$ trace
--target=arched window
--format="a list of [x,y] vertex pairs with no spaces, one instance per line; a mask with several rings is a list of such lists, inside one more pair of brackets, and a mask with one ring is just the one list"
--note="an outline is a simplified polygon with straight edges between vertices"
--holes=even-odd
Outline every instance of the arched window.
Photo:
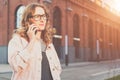
[[17,9],[16,16],[16,28],[20,27],[21,25],[21,20],[24,8],[25,8],[25,6],[21,6]]
[[100,23],[99,26],[99,33],[100,31],[99,36],[99,43],[100,51],[102,59],[103,59],[107,56],[104,55],[104,28],[103,23]]
[[109,34],[108,32],[109,36],[109,45],[111,58],[112,60],[114,58],[113,49],[113,30],[112,26],[109,26]]
[[93,20],[91,19],[89,19],[88,26],[88,46],[90,50],[89,54],[90,52],[90,56],[89,60],[93,60],[93,59],[94,47],[93,49],[94,45],[94,40],[95,42],[94,38],[93,33],[94,35],[93,26]]
[[61,35],[61,12],[59,8],[60,7],[56,7],[54,8],[53,19],[53,26],[57,29],[57,33],[55,34],[60,35]]
[[93,21],[90,19],[88,23],[88,40],[89,38],[88,42],[88,46],[89,48],[93,48]]
[[79,44],[80,38],[79,37],[80,33],[79,26],[79,17],[76,13],[73,17],[73,44],[75,48],[75,58],[79,58],[80,57],[79,53],[80,55],[79,51],[80,53],[79,48]]
[[54,34],[53,43],[54,45],[58,54],[59,58],[62,58],[61,53],[62,55],[61,48],[61,37],[62,39],[61,32],[61,11],[59,7],[55,7],[54,9],[53,16],[53,26],[56,30],[57,31],[55,36]]

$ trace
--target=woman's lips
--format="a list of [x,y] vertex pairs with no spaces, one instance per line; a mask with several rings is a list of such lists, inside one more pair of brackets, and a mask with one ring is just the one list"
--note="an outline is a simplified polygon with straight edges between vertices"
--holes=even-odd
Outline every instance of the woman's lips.
[[44,26],[44,24],[39,24],[40,26]]

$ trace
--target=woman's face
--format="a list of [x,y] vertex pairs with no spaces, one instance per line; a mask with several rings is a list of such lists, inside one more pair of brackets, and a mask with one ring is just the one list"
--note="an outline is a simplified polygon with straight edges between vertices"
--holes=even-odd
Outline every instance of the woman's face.
[[33,24],[35,24],[38,28],[37,32],[38,31],[40,31],[45,29],[47,19],[44,9],[40,7],[36,7],[35,10],[35,12],[32,16],[32,18],[30,18],[30,22]]

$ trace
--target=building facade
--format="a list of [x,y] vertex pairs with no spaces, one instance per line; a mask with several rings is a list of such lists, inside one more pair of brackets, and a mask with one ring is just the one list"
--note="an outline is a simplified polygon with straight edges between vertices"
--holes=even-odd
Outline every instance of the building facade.
[[50,16],[51,26],[55,28],[56,28],[57,32],[54,36],[53,38],[53,42],[61,62],[61,63],[70,62],[75,62],[92,61],[111,60],[120,58],[120,40],[119,36],[120,32],[120,16],[110,11],[108,6],[103,6],[102,2],[101,1],[103,0],[17,0],[13,1],[7,0],[0,0],[0,49],[0,63],[7,63],[7,49],[8,43],[10,39],[14,29],[20,26],[19,21],[25,6],[30,3],[33,2],[44,3],[48,8],[50,12]]

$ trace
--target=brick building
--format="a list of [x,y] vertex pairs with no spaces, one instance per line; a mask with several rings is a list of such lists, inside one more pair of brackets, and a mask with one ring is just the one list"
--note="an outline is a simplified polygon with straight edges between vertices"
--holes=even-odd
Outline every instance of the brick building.
[[50,16],[51,26],[55,27],[57,30],[57,32],[53,39],[53,42],[58,53],[61,63],[63,63],[67,60],[65,54],[68,54],[68,61],[71,62],[91,61],[104,60],[119,59],[120,57],[120,37],[119,39],[120,30],[119,25],[120,27],[120,16],[116,14],[115,10],[111,11],[110,10],[109,6],[105,5],[103,6],[102,2],[101,1],[103,0],[13,0],[0,0],[0,49],[0,63],[7,63],[7,49],[8,41],[10,40],[13,30],[19,26],[19,20],[22,13],[21,13],[25,6],[30,3],[33,2],[43,3],[47,6],[50,11]]

